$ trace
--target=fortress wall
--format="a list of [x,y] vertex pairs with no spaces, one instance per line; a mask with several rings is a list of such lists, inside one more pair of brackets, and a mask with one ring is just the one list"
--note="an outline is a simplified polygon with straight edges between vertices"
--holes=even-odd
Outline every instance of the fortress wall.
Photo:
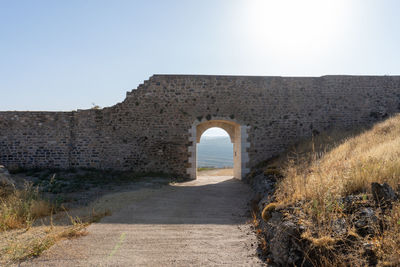
[[[180,165],[187,160],[188,156],[184,149],[178,150],[189,138],[187,131],[196,120],[204,120],[216,118],[229,118],[243,125],[249,126],[250,158],[249,167],[264,159],[281,152],[289,146],[303,138],[310,137],[313,133],[325,131],[334,128],[349,128],[360,125],[368,125],[384,118],[399,111],[400,97],[400,77],[347,76],[301,77],[259,77],[154,75],[141,91],[133,91],[122,105],[131,105],[129,109],[136,113],[141,111],[132,103],[143,100],[145,110],[140,116],[148,117],[151,113],[154,119],[148,125],[147,130],[155,134],[151,136],[151,140],[157,139],[165,143],[167,139],[174,138],[178,141],[172,153],[177,158],[171,161],[168,166]],[[154,132],[151,125],[165,128],[167,132]],[[158,156],[153,154],[150,158],[154,159]],[[167,160],[172,155],[162,159]],[[157,103],[153,108],[152,104]]]
[[71,150],[69,163],[71,168],[95,168],[99,169],[103,167],[101,166],[102,140],[102,133],[103,123],[101,110],[92,109],[90,110],[79,110],[76,112],[72,112],[72,117],[70,125],[70,138],[71,142],[70,144]]
[[154,75],[137,89],[127,93],[127,98],[121,103],[99,110],[82,110],[75,112],[0,112],[0,164],[28,167],[90,167],[102,169],[110,169],[144,171],[160,171],[186,175],[186,169],[190,167],[188,148],[191,144],[189,130],[196,121],[204,121],[220,118],[224,118],[248,127],[249,155],[249,168],[258,162],[283,151],[290,145],[315,133],[335,128],[349,128],[359,125],[368,125],[400,111],[400,76],[334,76],[312,77],[263,77],[172,75]]
[[67,112],[0,112],[0,164],[5,165],[10,168],[20,167],[25,168],[47,167],[52,168],[69,168],[70,123],[71,113]]

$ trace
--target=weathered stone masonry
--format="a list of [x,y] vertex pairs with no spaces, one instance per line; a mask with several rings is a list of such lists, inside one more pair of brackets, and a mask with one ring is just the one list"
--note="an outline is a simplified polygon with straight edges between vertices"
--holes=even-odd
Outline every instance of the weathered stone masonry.
[[[39,167],[64,168],[86,167],[104,169],[147,171],[159,171],[195,177],[194,169],[195,143],[199,136],[194,136],[199,124],[215,120],[230,125],[240,125],[240,129],[231,132],[240,132],[241,147],[243,164],[242,175],[259,161],[281,152],[290,145],[305,137],[311,136],[314,131],[323,131],[334,127],[338,128],[369,124],[400,111],[400,76],[356,76],[288,77],[199,76],[195,75],[154,75],[135,90],[128,92],[124,101],[111,107],[98,110],[81,110],[70,112],[0,112],[0,163],[10,168],[22,167],[27,168]],[[202,132],[207,124],[202,124]]]

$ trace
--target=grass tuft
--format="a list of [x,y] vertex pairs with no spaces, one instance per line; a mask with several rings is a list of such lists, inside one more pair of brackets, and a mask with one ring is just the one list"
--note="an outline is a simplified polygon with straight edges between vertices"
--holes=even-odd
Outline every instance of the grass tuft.
[[266,223],[271,217],[271,213],[276,209],[278,204],[276,203],[269,203],[269,204],[265,206],[262,212],[262,218]]
[[28,227],[32,224],[35,219],[52,214],[53,206],[47,201],[41,199],[37,189],[33,187],[31,183],[26,183],[23,189],[20,190],[14,189],[14,191],[8,194],[0,196],[0,231],[5,231],[11,229],[15,229]]

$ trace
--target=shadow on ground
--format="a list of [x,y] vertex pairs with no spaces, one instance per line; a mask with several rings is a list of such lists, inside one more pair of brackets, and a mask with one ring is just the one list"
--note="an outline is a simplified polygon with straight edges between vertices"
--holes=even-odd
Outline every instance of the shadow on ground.
[[[168,185],[148,192],[141,199],[128,204],[119,211],[109,217],[105,217],[100,223],[111,224],[109,223],[124,224],[233,224],[244,223],[249,219],[249,215],[247,205],[251,192],[249,187],[240,180],[227,176],[203,176],[194,181],[185,182],[172,185]],[[140,191],[133,191],[132,194],[140,194]]]

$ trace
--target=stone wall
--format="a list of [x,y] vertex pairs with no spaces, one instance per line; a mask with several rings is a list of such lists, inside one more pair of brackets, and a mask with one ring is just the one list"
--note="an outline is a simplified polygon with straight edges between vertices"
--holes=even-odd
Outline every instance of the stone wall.
[[187,176],[187,169],[191,167],[189,147],[193,145],[190,129],[196,123],[219,118],[225,118],[246,127],[249,142],[247,167],[251,167],[259,161],[279,153],[292,144],[315,133],[334,128],[349,128],[359,125],[368,125],[400,111],[400,76],[334,76],[312,77],[255,77],[233,76],[165,75],[154,75],[135,90],[128,92],[124,101],[111,107],[98,110],[80,110],[72,112],[0,112],[0,163],[10,168],[21,167],[48,167],[63,168],[86,167],[102,169],[134,170],[139,171],[161,171]]

